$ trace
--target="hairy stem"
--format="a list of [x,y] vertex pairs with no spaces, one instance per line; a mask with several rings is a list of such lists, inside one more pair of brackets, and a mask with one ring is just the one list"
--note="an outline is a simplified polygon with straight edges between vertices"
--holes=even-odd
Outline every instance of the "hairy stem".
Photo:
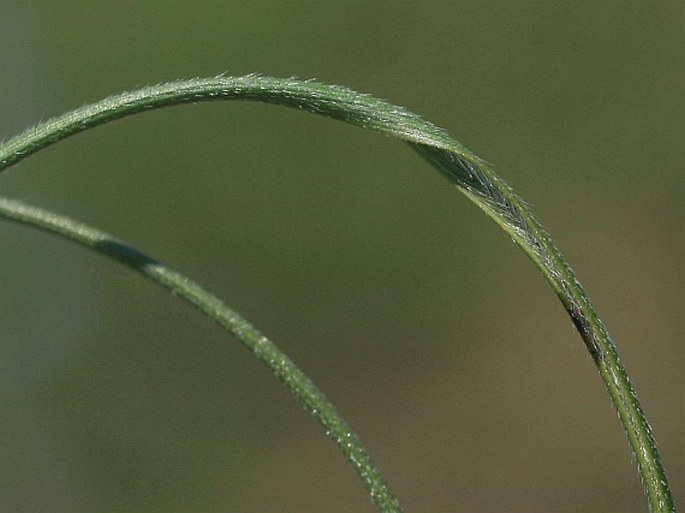
[[183,103],[231,99],[253,100],[293,107],[334,118],[404,140],[443,174],[503,228],[530,257],[558,296],[580,334],[599,371],[624,428],[635,456],[651,510],[655,513],[674,512],[675,508],[665,473],[648,423],[612,340],[570,267],[545,231],[532,215],[528,207],[488,165],[440,129],[404,109],[346,88],[290,79],[278,79],[250,75],[245,77],[220,77],[179,81],[121,94],[81,108],[41,124],[8,141],[0,147],[0,171],[44,147],[93,126],[144,110]]
[[247,321],[200,285],[174,270],[122,241],[92,227],[52,212],[0,197],[0,217],[19,222],[60,236],[84,246],[117,261],[143,275],[192,305],[235,337],[251,352],[271,369],[278,379],[284,383],[306,410],[320,422],[328,436],[334,440],[366,487],[379,510],[384,513],[402,513],[397,500],[359,439],[325,396],[303,372],[269,339]]

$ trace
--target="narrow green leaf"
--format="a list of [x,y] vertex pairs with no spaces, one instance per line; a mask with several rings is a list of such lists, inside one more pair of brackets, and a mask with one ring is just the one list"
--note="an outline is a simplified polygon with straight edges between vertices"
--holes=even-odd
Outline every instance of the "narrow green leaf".
[[328,436],[332,438],[363,483],[380,511],[384,513],[402,513],[399,503],[359,439],[325,396],[305,374],[268,338],[218,298],[187,277],[120,240],[87,225],[52,212],[0,197],[0,217],[15,221],[55,234],[84,246],[119,262],[167,289],[174,295],[186,301],[206,315],[236,338],[261,361],[267,365],[281,382],[288,388],[305,409],[319,421]]
[[637,462],[651,511],[660,513],[673,512],[675,508],[664,470],[648,423],[614,345],[581,285],[549,236],[532,215],[528,207],[488,165],[440,129],[402,108],[346,88],[290,79],[277,79],[252,75],[244,77],[220,77],[181,81],[150,87],[111,97],[45,122],[0,145],[0,170],[18,162],[23,158],[57,141],[93,126],[144,110],[182,103],[219,100],[244,99],[294,107],[340,120],[404,140],[452,182],[505,230],[529,256],[555,291],[579,332],[600,373],[625,430]]

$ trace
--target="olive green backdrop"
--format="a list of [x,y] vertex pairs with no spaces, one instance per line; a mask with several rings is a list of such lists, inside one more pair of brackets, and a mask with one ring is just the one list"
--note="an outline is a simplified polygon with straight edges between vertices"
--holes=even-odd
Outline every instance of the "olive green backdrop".
[[[2,193],[82,219],[125,239],[203,283],[268,334],[309,373],[359,432],[408,512],[603,512],[648,511],[623,433],[588,355],[560,305],[531,263],[494,224],[402,143],[338,123],[278,107],[235,102],[178,107],[139,115],[79,135],[26,160],[0,176]],[[343,84],[405,106],[441,126],[488,161],[530,202],[578,273],[614,337],[652,423],[679,503],[685,505],[685,426],[683,321],[685,317],[684,100],[685,9],[682,2],[519,2],[275,1],[205,2],[5,1],[0,4],[0,136],[5,138],[38,121],[121,91],[177,78],[256,72]],[[0,508],[7,512],[55,513],[194,512],[374,512],[363,488],[316,424],[249,353],[186,305],[115,264],[48,235],[2,222],[0,229]]]

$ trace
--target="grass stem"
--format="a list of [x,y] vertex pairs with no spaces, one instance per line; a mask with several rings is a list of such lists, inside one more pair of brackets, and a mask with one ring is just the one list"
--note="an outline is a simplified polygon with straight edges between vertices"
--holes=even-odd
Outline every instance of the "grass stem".
[[240,341],[243,345],[272,370],[310,414],[318,420],[327,434],[336,444],[364,484],[379,510],[384,513],[402,513],[399,503],[359,439],[325,396],[303,372],[268,338],[218,298],[188,278],[122,241],[92,227],[52,212],[0,197],[0,217],[19,222],[57,235],[86,247],[117,261],[160,285],[198,309]]
[[612,340],[571,268],[527,206],[490,166],[440,129],[404,109],[347,88],[291,79],[280,79],[250,75],[243,77],[219,77],[178,81],[120,94],[49,120],[9,140],[0,146],[0,171],[47,146],[91,127],[142,111],[183,103],[237,99],[257,101],[293,107],[333,118],[401,139],[409,144],[500,225],[531,258],[555,292],[578,330],[597,368],[620,418],[636,460],[652,513],[669,513],[675,511],[673,499],[651,430]]

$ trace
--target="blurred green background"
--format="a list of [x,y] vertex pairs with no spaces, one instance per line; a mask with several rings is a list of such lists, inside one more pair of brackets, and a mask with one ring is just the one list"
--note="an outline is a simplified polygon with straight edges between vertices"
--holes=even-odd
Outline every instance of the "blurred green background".
[[[84,220],[127,240],[201,282],[271,336],[322,387],[366,443],[408,512],[603,512],[648,511],[619,423],[588,355],[557,300],[529,261],[491,221],[402,143],[335,122],[273,106],[234,102],[177,107],[136,116],[84,133],[37,154],[1,176],[3,193]],[[581,278],[616,341],[652,423],[678,503],[685,504],[685,426],[683,321],[685,245],[684,3],[679,2],[275,1],[180,2],[72,1],[0,2],[0,137],[5,138],[38,121],[124,90],[178,78],[256,72],[343,84],[405,106],[441,126],[489,162],[529,201]],[[317,425],[248,352],[187,306],[114,263],[50,236],[3,222],[0,226],[0,381],[0,510],[8,512],[374,512],[364,489]]]

